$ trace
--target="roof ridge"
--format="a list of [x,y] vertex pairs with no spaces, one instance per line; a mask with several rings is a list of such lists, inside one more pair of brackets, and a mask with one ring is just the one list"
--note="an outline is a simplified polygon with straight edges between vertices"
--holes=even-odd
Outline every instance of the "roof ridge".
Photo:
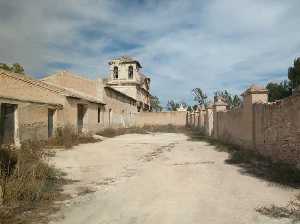
[[52,92],[58,93],[58,90],[51,89],[48,84],[37,79],[31,78],[33,79],[31,79],[27,77],[23,77],[20,75],[19,74],[4,70],[1,69],[0,74],[5,75],[10,77],[24,82],[30,84],[34,85],[38,87],[46,89]]
[[50,77],[61,75],[66,75],[75,77],[81,79],[89,81],[96,81],[95,79],[91,79],[79,74],[76,74],[70,71],[66,70],[60,70],[62,71],[58,71],[52,74],[48,75],[41,79],[42,80],[46,79]]
[[95,96],[82,92],[82,91],[67,87],[62,86],[57,84],[51,83],[46,82],[48,81],[41,81],[44,82],[51,86],[62,89],[62,91],[65,93],[62,95],[73,97],[85,98],[86,99],[89,101],[93,101],[98,103],[105,104],[105,103],[100,100],[97,96]]

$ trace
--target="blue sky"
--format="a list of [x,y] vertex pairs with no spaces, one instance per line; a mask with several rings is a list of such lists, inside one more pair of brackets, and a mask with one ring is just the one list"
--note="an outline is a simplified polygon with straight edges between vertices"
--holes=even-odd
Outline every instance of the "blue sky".
[[152,94],[159,96],[164,105],[170,99],[192,103],[191,89],[199,87],[210,95],[217,90],[227,89],[233,93],[240,93],[248,86],[254,83],[265,84],[270,81],[277,81],[287,78],[287,69],[292,63],[294,58],[300,55],[300,17],[299,12],[300,0],[209,0],[205,1],[195,0],[148,0],[45,0],[41,1],[29,0],[0,0],[0,62],[11,63],[18,62],[24,65],[26,71],[36,77],[41,77],[62,69],[66,69],[91,78],[103,77],[107,76],[108,70],[107,62],[112,57],[124,55],[129,55],[140,60],[144,68],[144,73],[150,76],[151,80]]

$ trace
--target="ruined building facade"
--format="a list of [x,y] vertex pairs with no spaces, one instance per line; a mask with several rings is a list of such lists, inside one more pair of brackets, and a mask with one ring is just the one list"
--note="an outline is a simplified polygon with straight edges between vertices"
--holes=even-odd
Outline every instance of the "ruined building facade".
[[94,133],[102,129],[112,127],[128,127],[134,125],[137,114],[141,111],[148,111],[151,109],[150,100],[150,79],[141,73],[141,66],[138,61],[127,57],[120,57],[122,58],[112,60],[109,65],[113,70],[117,65],[118,71],[116,77],[116,69],[111,71],[107,80],[101,78],[94,80],[88,79],[78,75],[73,74],[67,71],[63,71],[47,76],[40,80],[33,79],[24,75],[17,74],[0,69],[0,144],[19,144],[23,141],[30,139],[46,139],[53,136],[56,130],[67,125],[74,127],[79,132],[90,132]]

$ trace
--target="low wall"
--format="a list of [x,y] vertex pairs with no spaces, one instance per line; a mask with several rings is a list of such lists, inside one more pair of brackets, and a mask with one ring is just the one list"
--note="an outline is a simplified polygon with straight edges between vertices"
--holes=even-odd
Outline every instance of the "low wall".
[[136,126],[155,125],[168,125],[170,124],[176,126],[184,126],[186,125],[187,117],[187,113],[185,112],[173,111],[175,112],[141,112],[136,114]]

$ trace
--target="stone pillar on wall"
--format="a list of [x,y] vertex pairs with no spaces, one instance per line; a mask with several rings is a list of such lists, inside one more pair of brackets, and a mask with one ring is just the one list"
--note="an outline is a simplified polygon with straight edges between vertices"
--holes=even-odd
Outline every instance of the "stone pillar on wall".
[[216,102],[214,103],[213,120],[213,136],[216,138],[220,137],[219,136],[219,119],[218,114],[221,112],[226,112],[228,105],[224,100],[222,97],[218,97]]
[[251,106],[256,103],[267,103],[268,101],[268,90],[265,88],[261,86],[256,85],[252,85],[242,94],[244,101],[244,106],[248,106],[251,105]]
[[214,104],[214,108],[216,112],[218,112],[223,111],[223,112],[227,110],[228,105],[224,100],[222,97],[218,97],[216,102]]
[[195,127],[198,129],[200,126],[200,115],[199,110],[196,110],[195,113]]
[[191,115],[191,121],[190,124],[191,122],[191,127],[194,128],[195,126],[195,115],[193,111],[189,114]]
[[205,105],[202,105],[199,112],[200,120],[200,129],[204,129],[205,125],[205,118],[206,110],[204,106]]
[[190,114],[188,111],[186,114],[186,126],[189,127],[190,127]]
[[204,124],[205,128],[205,133],[209,136],[211,136],[213,131],[213,112],[214,108],[213,104],[209,104],[206,109],[205,118],[205,122],[204,120],[205,126]]
[[[256,144],[256,136],[255,129],[256,131],[255,122],[254,104],[263,104],[268,103],[268,90],[265,88],[261,86],[256,85],[252,85],[242,94],[243,98],[243,113],[247,116],[243,116],[245,117],[243,125],[245,133],[244,134],[244,140],[245,144],[244,147],[252,149],[255,148]],[[247,134],[246,136],[245,134],[246,132]]]

